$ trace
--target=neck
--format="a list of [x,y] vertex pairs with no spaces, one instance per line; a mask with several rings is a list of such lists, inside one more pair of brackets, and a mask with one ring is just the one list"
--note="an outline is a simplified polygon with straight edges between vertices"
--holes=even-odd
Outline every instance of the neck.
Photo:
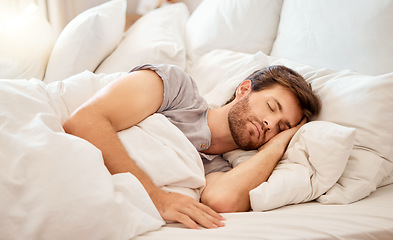
[[207,119],[208,125],[210,129],[211,135],[211,146],[203,152],[207,154],[221,154],[238,148],[237,144],[234,141],[230,131],[228,120],[228,114],[231,104],[229,104],[222,107],[215,109],[210,109],[208,113]]

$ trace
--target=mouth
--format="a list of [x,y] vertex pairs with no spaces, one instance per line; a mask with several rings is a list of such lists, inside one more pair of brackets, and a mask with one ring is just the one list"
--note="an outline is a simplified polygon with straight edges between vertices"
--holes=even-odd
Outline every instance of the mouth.
[[258,126],[255,122],[251,122],[254,128],[254,132],[255,132],[258,139],[260,139],[261,135],[263,131],[260,126],[259,128]]

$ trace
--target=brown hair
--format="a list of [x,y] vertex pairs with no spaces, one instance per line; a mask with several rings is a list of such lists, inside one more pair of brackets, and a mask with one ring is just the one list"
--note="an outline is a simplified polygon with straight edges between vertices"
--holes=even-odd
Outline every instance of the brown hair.
[[[271,87],[276,84],[279,84],[288,89],[292,92],[299,101],[300,107],[302,108],[304,116],[308,119],[315,115],[319,113],[321,108],[321,104],[320,100],[317,95],[313,93],[311,85],[305,81],[303,77],[295,71],[291,69],[284,66],[279,65],[275,65],[262,69],[258,70],[249,75],[245,80],[250,80],[252,83],[252,90],[257,92],[267,88]],[[231,99],[226,103],[229,103],[234,100],[236,96],[236,91]]]

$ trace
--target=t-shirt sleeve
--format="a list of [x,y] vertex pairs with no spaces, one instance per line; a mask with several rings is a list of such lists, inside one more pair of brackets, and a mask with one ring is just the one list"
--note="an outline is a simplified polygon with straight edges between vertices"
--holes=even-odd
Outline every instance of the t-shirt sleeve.
[[207,175],[214,172],[226,172],[232,169],[232,168],[231,164],[220,155],[209,155],[201,153],[200,154],[200,155],[204,165],[205,175]]
[[[184,107],[187,108],[194,106],[200,105],[202,100],[201,99],[197,88],[190,76],[179,67],[174,65],[158,64],[159,65],[145,64],[133,68],[130,72],[134,71],[143,70],[153,70],[160,76],[163,81],[164,85],[164,97],[163,102],[161,106],[157,112],[161,112],[166,111],[172,109],[180,109]],[[183,96],[187,96],[186,98]]]

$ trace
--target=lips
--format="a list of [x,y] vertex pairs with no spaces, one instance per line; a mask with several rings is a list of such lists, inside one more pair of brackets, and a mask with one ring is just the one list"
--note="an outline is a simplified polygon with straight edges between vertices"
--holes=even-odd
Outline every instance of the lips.
[[260,138],[263,131],[259,126],[258,128],[258,124],[254,122],[251,122],[254,128],[254,130],[258,139]]

